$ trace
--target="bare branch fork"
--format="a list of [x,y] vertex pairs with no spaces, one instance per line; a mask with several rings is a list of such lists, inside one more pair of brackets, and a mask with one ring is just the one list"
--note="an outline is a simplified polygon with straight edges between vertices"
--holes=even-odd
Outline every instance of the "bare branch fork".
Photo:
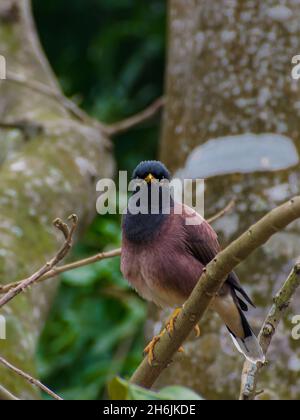
[[[65,272],[69,271],[88,265],[93,264],[99,261],[119,256],[121,255],[121,248],[105,252],[99,253],[91,257],[80,260],[73,263],[67,264],[59,267],[55,267],[42,276],[38,278],[35,282],[36,284],[57,276]],[[23,280],[1,286],[0,287],[0,295],[8,292],[12,289],[22,284]]]
[[[38,380],[34,378],[30,375],[19,369],[14,366],[2,357],[0,355],[0,364],[1,364],[15,373],[33,385],[37,387],[44,392],[56,400],[64,400],[52,391]],[[6,399],[18,399],[15,397],[7,391],[5,389],[3,396],[6,396]],[[0,385],[0,391],[2,387]]]
[[[291,300],[296,291],[300,286],[300,260],[298,260],[281,289],[274,299],[274,303],[263,325],[259,335],[259,340],[265,355],[267,353],[273,337],[281,320],[288,310]],[[241,387],[240,400],[254,400],[257,395],[257,386],[259,374],[264,365],[260,363],[256,365],[246,361],[244,365],[242,376]]]
[[43,133],[44,129],[44,128],[41,124],[31,121],[23,120],[20,120],[16,121],[0,121],[0,129],[7,130],[19,130],[23,133],[26,140],[41,133]]
[[68,218],[71,222],[71,227],[70,227],[60,219],[56,219],[53,223],[56,228],[64,234],[65,241],[62,247],[55,256],[40,269],[34,274],[18,283],[15,287],[8,291],[0,300],[0,308],[2,307],[23,291],[36,282],[42,277],[52,270],[61,260],[65,258],[72,246],[73,238],[78,223],[78,219],[76,215],[73,215]]
[[162,97],[155,100],[149,107],[142,111],[122,121],[106,126],[104,130],[108,136],[114,136],[122,133],[153,118],[163,107],[165,104],[165,99],[166,98]]
[[30,80],[30,81],[21,75],[10,72],[7,72],[5,81],[7,82],[14,83],[32,90],[36,92],[46,96],[58,102],[75,117],[82,122],[90,122],[91,120],[89,116],[77,106],[74,102],[67,98],[59,91],[52,88],[47,85],[40,82]]
[[[157,99],[148,107],[144,110],[122,121],[109,125],[93,120],[72,101],[64,96],[61,92],[50,87],[40,82],[27,80],[26,78],[18,74],[17,74],[8,71],[6,79],[7,82],[18,84],[50,98],[58,102],[71,114],[80,121],[84,123],[89,123],[96,126],[104,133],[109,136],[114,136],[124,132],[144,122],[149,120],[161,110],[165,103],[165,99],[162,97]],[[8,123],[2,122],[0,126],[5,129],[14,128],[24,129],[24,125],[20,125],[18,122],[14,123]]]
[[[63,245],[56,255],[38,271],[28,278],[23,280],[16,285],[16,287],[10,289],[0,300],[0,308],[9,302],[19,294],[28,288],[53,269],[69,252],[72,246],[74,234],[78,224],[78,220],[77,216],[73,214],[67,219],[72,222],[70,227],[59,218],[53,222],[54,226],[63,234],[65,241]],[[32,384],[36,386],[56,400],[61,400],[63,399],[49,389],[38,380],[14,366],[2,357],[0,357],[0,363],[17,374],[25,379]],[[4,399],[18,399],[1,386],[0,387],[0,391]]]
[[155,352],[155,362],[150,366],[146,357],[131,378],[131,382],[147,388],[151,387],[164,369],[169,365],[177,351],[207,310],[212,300],[221,287],[228,275],[240,262],[244,260],[256,249],[262,245],[273,235],[284,228],[292,222],[300,217],[300,196],[297,196],[288,202],[276,208],[270,212],[225,249],[218,254],[206,267],[202,275],[178,317],[176,323],[176,327],[171,337],[167,334],[163,335],[156,345]]

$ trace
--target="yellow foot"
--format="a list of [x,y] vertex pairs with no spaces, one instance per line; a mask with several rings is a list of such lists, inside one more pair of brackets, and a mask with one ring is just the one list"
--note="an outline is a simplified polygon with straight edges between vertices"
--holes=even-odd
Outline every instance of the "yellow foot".
[[196,325],[194,328],[196,337],[199,337],[201,335],[201,331],[199,325]]
[[151,367],[154,359],[155,359],[154,350],[157,343],[163,335],[164,334],[166,330],[165,329],[158,335],[153,337],[153,338],[150,343],[146,346],[143,353],[148,355],[148,362]]
[[[148,362],[151,367],[155,358],[154,351],[156,345],[165,332],[168,332],[171,336],[175,328],[175,326],[176,320],[182,310],[181,308],[176,308],[167,323],[166,326],[159,335],[153,337],[153,338],[150,343],[146,346],[143,353],[148,355]],[[197,337],[201,336],[200,335],[200,328],[197,324],[194,328],[196,336]],[[184,352],[184,348],[181,346],[178,350],[178,352]]]
[[176,308],[178,309],[175,309],[168,321],[166,325],[166,329],[171,336],[175,328],[175,324],[176,320],[181,312],[183,310],[180,308]]
[[[175,324],[178,317],[182,310],[182,308],[178,308],[176,309],[175,309],[168,321],[166,325],[166,329],[171,336],[175,328]],[[199,325],[196,325],[194,328],[196,337],[198,337],[201,335],[201,331]]]

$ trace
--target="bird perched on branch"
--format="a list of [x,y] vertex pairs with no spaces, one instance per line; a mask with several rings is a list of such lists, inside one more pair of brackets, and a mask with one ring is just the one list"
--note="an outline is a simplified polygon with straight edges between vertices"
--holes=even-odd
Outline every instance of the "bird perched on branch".
[[[140,182],[140,186],[135,191],[129,201],[127,212],[123,217],[121,270],[124,276],[143,298],[154,303],[162,308],[173,307],[177,308],[161,334],[155,337],[145,349],[150,365],[155,357],[154,352],[155,345],[166,330],[172,335],[180,309],[191,293],[202,273],[204,268],[220,251],[220,246],[215,231],[201,216],[188,206],[174,201],[170,189],[170,173],[162,163],[157,161],[145,161],[138,165],[133,174],[133,180]],[[237,349],[249,360],[253,362],[264,362],[264,355],[259,343],[244,314],[248,309],[248,304],[254,306],[251,300],[241,286],[236,274],[232,272],[227,278],[219,293],[212,301],[211,308],[218,313],[226,325]],[[169,192],[169,203],[163,198],[165,192]],[[194,218],[192,224],[186,222],[190,217]],[[144,186],[144,194],[140,193]],[[158,194],[153,194],[155,188]],[[196,329],[198,335],[200,330]]]

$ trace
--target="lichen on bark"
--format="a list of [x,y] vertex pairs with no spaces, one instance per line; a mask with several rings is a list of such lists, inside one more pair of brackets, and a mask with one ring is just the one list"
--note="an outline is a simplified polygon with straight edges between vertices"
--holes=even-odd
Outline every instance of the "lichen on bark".
[[[77,213],[82,228],[90,222],[95,214],[95,185],[98,178],[114,176],[114,164],[110,143],[98,126],[87,119],[85,123],[77,119],[65,108],[61,102],[40,92],[34,91],[28,86],[8,80],[0,81],[0,122],[26,121],[40,124],[44,128],[25,140],[20,130],[0,130],[0,283],[5,283],[20,279],[32,273],[56,253],[61,239],[55,232],[51,222],[57,217],[65,219],[72,213]],[[30,80],[39,81],[59,93],[59,88],[45,57],[42,53],[32,19],[29,0],[2,0],[0,10],[0,54],[5,55],[8,70]],[[20,368],[35,375],[35,346],[56,289],[57,281],[50,281],[19,296],[1,311],[7,321],[7,339],[0,341],[1,355]],[[1,384],[22,400],[39,398],[37,391],[21,379],[1,367],[0,372]],[[7,147],[8,142],[13,144]]]
[[[171,0],[169,4],[169,46],[168,55],[166,107],[161,146],[161,159],[176,173],[179,169],[181,177],[190,163],[188,159],[195,148],[212,139],[218,152],[218,138],[249,133],[272,133],[286,136],[293,141],[299,157],[300,150],[299,133],[299,84],[291,78],[291,59],[299,50],[300,31],[299,27],[300,1],[286,0],[280,14],[278,10],[278,1],[224,0],[209,2],[202,0]],[[299,192],[299,165],[275,172],[268,171],[241,173],[236,172],[211,178],[206,181],[205,196],[205,206],[207,214],[213,214],[224,207],[233,197],[237,201],[233,211],[213,224],[224,247],[268,211]],[[177,355],[175,364],[163,374],[157,383],[158,387],[176,383],[191,387],[208,399],[224,398],[233,399],[238,398],[243,359],[236,353],[225,328],[215,314],[209,313],[201,326],[203,336],[198,340],[192,339],[185,347],[186,353]],[[251,312],[251,323],[258,332],[272,302],[272,297],[280,287],[291,269],[294,259],[298,257],[300,225],[296,221],[285,231],[276,235],[263,248],[258,250],[238,267],[238,274],[243,284],[256,303],[257,309]],[[271,399],[300,399],[300,346],[290,338],[291,324],[287,316],[275,336],[269,354],[271,364],[262,374],[259,388],[265,389]],[[161,316],[156,314],[148,324],[147,332],[149,337],[161,324]],[[297,314],[298,293],[291,308],[292,313]],[[198,165],[198,174],[203,173]],[[211,165],[216,165],[212,158]]]

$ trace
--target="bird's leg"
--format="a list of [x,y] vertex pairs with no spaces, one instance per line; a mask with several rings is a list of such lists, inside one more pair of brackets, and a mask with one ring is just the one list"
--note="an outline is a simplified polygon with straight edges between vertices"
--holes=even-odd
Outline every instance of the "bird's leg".
[[[167,332],[167,328],[164,328],[159,335],[153,337],[153,338],[150,343],[146,346],[143,353],[148,355],[148,362],[151,367],[155,358],[154,354],[154,350],[156,345],[162,336]],[[181,346],[178,350],[178,352],[184,352],[184,348]]]
[[159,335],[153,337],[153,338],[150,342],[145,348],[143,353],[148,355],[148,362],[151,367],[152,365],[152,363],[155,358],[154,355],[154,349],[157,343],[164,334],[166,331],[166,329],[164,328]]
[[196,324],[194,328],[195,333],[196,337],[200,337],[201,333],[201,330],[198,324]]
[[[169,319],[166,325],[166,328],[168,332],[170,335],[171,336],[175,328],[175,322],[182,310],[182,308],[176,308]],[[194,328],[196,336],[197,337],[199,337],[201,334],[200,328],[197,324]]]
[[170,335],[171,336],[175,328],[175,324],[176,320],[181,312],[182,310],[182,308],[176,308],[173,312],[166,325],[166,328],[168,332]]
[[[177,317],[178,317],[182,310],[182,308],[176,308],[166,324],[166,327],[161,331],[159,335],[153,337],[153,338],[150,342],[145,348],[143,353],[148,355],[148,362],[152,367],[152,364],[155,358],[154,354],[154,350],[156,345],[162,336],[167,332],[168,332],[170,336],[171,336],[175,328],[175,325]],[[200,335],[200,329],[198,325],[197,324],[194,328],[195,330],[196,336],[199,337]],[[178,350],[178,352],[184,352],[184,348],[181,346]]]

